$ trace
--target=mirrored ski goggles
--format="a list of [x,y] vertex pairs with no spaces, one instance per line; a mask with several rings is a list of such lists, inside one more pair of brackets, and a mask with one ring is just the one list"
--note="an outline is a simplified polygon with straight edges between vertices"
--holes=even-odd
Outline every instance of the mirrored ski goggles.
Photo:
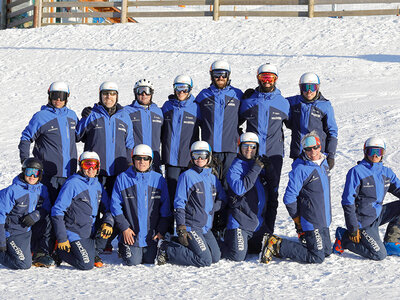
[[87,170],[91,168],[95,170],[99,169],[100,165],[99,161],[95,159],[86,159],[81,161],[81,168],[85,170]]
[[310,83],[306,83],[308,84],[300,84],[300,88],[301,92],[308,92],[310,90],[312,92],[314,92],[318,90],[318,84]]
[[313,146],[304,148],[305,152],[306,151],[316,150],[320,148],[320,145],[317,145]]
[[52,100],[56,100],[60,99],[62,101],[66,101],[68,97],[68,93],[67,92],[59,91],[53,91],[49,93],[49,99]]
[[373,155],[379,156],[379,157],[384,155],[385,150],[382,148],[373,148],[370,147],[366,148],[365,152],[367,156],[375,156]]
[[151,157],[147,156],[134,156],[134,160],[137,161],[143,161],[141,160],[146,161],[150,161],[151,159]]
[[39,169],[33,168],[26,168],[24,172],[24,174],[28,177],[34,176],[34,178],[36,178],[40,176],[41,172]]
[[209,158],[210,154],[208,151],[198,151],[196,152],[192,152],[192,154],[191,155],[193,160],[197,160],[200,159],[204,160]]
[[256,77],[263,83],[268,83],[272,84],[275,83],[278,77],[275,74],[271,73],[261,73]]
[[213,71],[212,72],[212,77],[216,79],[220,78],[220,77],[224,78],[228,78],[229,74],[229,72],[225,70],[215,70]]
[[117,94],[117,92],[115,91],[102,91],[102,95],[107,96],[116,96]]
[[182,92],[185,93],[189,93],[190,91],[190,86],[186,84],[174,84],[174,90],[178,93]]
[[258,147],[254,144],[241,144],[241,148],[248,149],[248,148],[253,150],[257,148]]
[[136,88],[135,93],[138,95],[142,95],[143,93],[147,95],[152,95],[152,89],[150,87],[146,86],[140,86]]

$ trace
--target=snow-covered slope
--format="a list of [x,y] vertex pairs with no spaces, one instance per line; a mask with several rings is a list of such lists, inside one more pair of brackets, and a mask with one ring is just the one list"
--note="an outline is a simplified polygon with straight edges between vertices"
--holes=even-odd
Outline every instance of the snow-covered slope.
[[[330,230],[333,240],[335,227],[345,225],[340,201],[346,173],[362,156],[362,143],[370,135],[381,135],[387,140],[388,150],[384,161],[400,175],[400,50],[400,17],[356,17],[339,19],[274,18],[226,19],[216,22],[206,18],[166,20],[148,19],[140,23],[99,27],[84,26],[54,26],[37,29],[0,31],[0,188],[6,187],[20,170],[17,145],[22,131],[32,116],[47,100],[47,88],[52,81],[65,80],[70,84],[71,94],[68,106],[80,114],[81,109],[98,101],[98,86],[105,80],[116,80],[120,87],[120,104],[127,105],[133,100],[132,86],[137,79],[144,78],[154,81],[156,87],[155,102],[162,105],[172,91],[172,81],[176,75],[186,73],[192,76],[195,84],[194,95],[209,84],[209,66],[216,59],[227,59],[232,65],[232,85],[244,90],[256,85],[256,71],[259,65],[269,61],[280,67],[278,86],[285,97],[298,93],[298,79],[303,72],[312,71],[320,74],[322,94],[333,103],[339,128],[339,144],[336,164],[332,177],[332,202],[333,222]],[[255,256],[242,263],[222,261],[208,268],[145,265],[136,267],[124,267],[115,252],[110,256],[103,256],[107,266],[87,272],[77,271],[66,265],[53,269],[8,270],[0,266],[0,299],[28,298],[35,299],[61,298],[94,299],[132,298],[141,299],[166,298],[196,299],[325,298],[348,298],[355,299],[395,297],[400,295],[398,270],[400,266],[400,257],[390,257],[381,262],[368,261],[347,252],[341,257],[333,255],[320,265],[304,265],[288,261],[274,260],[270,265],[260,265]],[[295,239],[294,227],[282,202],[278,211],[276,234]],[[284,164],[280,190],[281,200],[286,184],[291,160],[287,157]],[[286,150],[291,139],[287,130]]]

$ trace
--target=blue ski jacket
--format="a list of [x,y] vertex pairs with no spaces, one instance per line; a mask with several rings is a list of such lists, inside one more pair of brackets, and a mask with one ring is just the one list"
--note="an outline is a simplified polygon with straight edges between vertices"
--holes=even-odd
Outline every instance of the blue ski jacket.
[[371,163],[364,159],[357,165],[350,169],[346,177],[346,181],[342,197],[342,206],[344,210],[344,214],[347,228],[349,232],[354,232],[358,229],[371,225],[379,216],[382,210],[383,201],[387,191],[400,199],[400,181],[391,169],[384,166],[382,162],[378,163]]
[[117,112],[110,116],[101,104],[95,104],[90,114],[87,118],[83,118],[78,122],[77,131],[77,136],[78,140],[84,142],[84,151],[95,151],[100,157],[100,176],[113,176],[125,171],[132,162],[131,154],[134,146],[132,123],[128,115],[121,105],[117,104]]
[[154,171],[144,172],[146,173],[137,172],[132,166],[128,170],[118,175],[114,187],[112,194],[111,207],[111,212],[114,217],[116,226],[119,228],[121,232],[129,228],[133,230],[136,236],[134,246],[139,247],[147,247],[157,233],[165,234],[168,230],[172,215],[170,210],[170,206],[168,190],[166,182],[162,175]]
[[321,141],[321,151],[327,153],[328,158],[334,158],[336,151],[338,140],[338,129],[335,118],[333,108],[329,100],[326,99],[320,94],[319,98],[314,101],[307,101],[303,96],[299,95],[287,98],[290,104],[290,127],[292,131],[291,139],[290,154],[290,158],[297,158],[302,152],[301,139],[307,134],[314,130],[316,131]]
[[135,145],[141,144],[145,144],[151,147],[155,155],[156,156],[160,157],[161,130],[163,122],[163,115],[161,109],[157,105],[153,103],[147,108],[146,108],[139,104],[139,102],[135,100],[131,105],[125,106],[125,109],[129,115],[132,122],[133,128],[133,133],[134,141]]
[[186,101],[178,101],[175,95],[170,95],[169,100],[165,102],[162,108],[164,119],[161,138],[162,142],[162,153],[163,163],[173,166],[187,167],[191,159],[190,154],[190,147],[194,142],[199,140],[200,110],[192,94]]
[[32,142],[36,142],[33,149],[33,156],[41,160],[44,166],[44,177],[51,177],[55,176],[60,177],[68,177],[76,172],[77,162],[76,136],[75,131],[78,120],[76,113],[66,107],[60,108],[56,108],[46,105],[41,107],[40,111],[34,114],[28,125],[23,131],[18,148],[19,148],[21,162],[30,157],[30,146]]
[[238,137],[238,115],[241,99],[243,94],[242,91],[229,85],[223,89],[219,89],[212,84],[210,87],[201,91],[198,95],[195,100],[198,104],[200,108],[202,121],[201,124],[201,130],[202,140],[208,142],[214,152],[227,152],[236,153]]
[[229,206],[228,215],[227,229],[232,229],[241,228],[241,229],[254,232],[260,230],[264,222],[264,214],[266,206],[266,196],[267,192],[264,180],[260,179],[264,174],[264,170],[259,166],[254,163],[254,159],[250,160],[239,154],[238,156],[233,162],[227,174],[227,180],[229,187],[229,198],[228,202]]
[[330,186],[330,176],[329,167],[325,158],[320,166],[319,165],[307,159],[304,153],[293,162],[291,171],[289,174],[289,181],[283,199],[290,216],[293,218],[300,216],[301,223],[303,231],[309,231],[326,227],[329,227],[332,218],[331,213]]
[[35,185],[30,185],[21,179],[23,175],[21,174],[13,179],[12,185],[0,191],[0,246],[6,246],[6,238],[30,231],[31,227],[26,227],[21,223],[21,219],[25,216],[29,214],[32,219],[36,222],[45,217],[50,211],[51,206],[47,190],[47,188],[39,182]]
[[203,233],[207,233],[212,227],[214,213],[222,208],[226,206],[226,195],[219,180],[211,172],[211,168],[201,168],[194,166],[179,176],[176,193],[174,201],[174,205],[176,222],[176,226],[185,225],[188,231],[195,230],[202,230]]
[[240,124],[247,120],[247,132],[253,132],[258,134],[259,140],[259,155],[275,156],[274,155],[284,156],[284,145],[283,122],[288,123],[289,109],[290,107],[288,102],[281,94],[280,90],[276,88],[273,92],[267,93],[260,92],[257,87],[253,94],[248,98],[242,100],[239,116],[239,120]]
[[95,230],[94,225],[98,212],[100,201],[104,205],[106,216],[104,221],[113,226],[113,221],[109,213],[109,199],[103,187],[96,177],[92,178],[83,175],[79,172],[69,177],[62,187],[54,205],[51,210],[51,215],[53,224],[58,242],[64,242],[68,240],[71,242],[91,237]]

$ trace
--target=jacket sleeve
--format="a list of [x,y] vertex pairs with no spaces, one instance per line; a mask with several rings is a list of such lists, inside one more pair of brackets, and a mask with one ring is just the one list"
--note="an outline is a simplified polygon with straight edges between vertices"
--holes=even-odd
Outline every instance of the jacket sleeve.
[[333,107],[331,106],[330,102],[327,103],[329,103],[327,111],[323,121],[323,125],[325,133],[327,134],[326,145],[326,154],[327,152],[329,158],[334,158],[336,152],[338,141],[338,129],[335,118],[334,113]]
[[12,196],[12,192],[10,188],[7,188],[0,191],[0,246],[5,247],[6,245],[5,224],[7,215],[12,209],[15,203],[14,199]]
[[186,225],[185,214],[185,210],[186,204],[188,200],[187,195],[188,191],[187,176],[186,177],[184,173],[179,176],[174,202],[175,218],[176,222],[176,226],[182,225]]
[[359,189],[361,182],[354,168],[352,168],[348,173],[346,177],[346,181],[344,189],[342,196],[342,202],[341,202],[344,212],[346,226],[349,232],[355,232],[359,228],[358,223],[355,204],[355,200],[359,192]]
[[20,158],[21,163],[26,159],[30,157],[30,147],[31,143],[35,141],[40,134],[39,130],[41,125],[39,121],[38,116],[36,113],[32,118],[29,123],[23,131],[21,137],[20,142],[18,146]]
[[133,127],[132,122],[128,114],[129,113],[126,113],[127,119],[127,125],[128,127],[126,139],[125,144],[126,142],[127,155],[127,159],[128,165],[131,165],[133,163],[131,153],[132,155],[132,151],[135,145],[133,135],[134,137],[133,131]]
[[124,231],[130,227],[130,225],[123,213],[122,202],[123,204],[123,199],[122,194],[120,188],[120,184],[119,177],[117,177],[117,179],[114,185],[110,205],[110,209],[111,213],[114,218],[115,224],[120,231]]
[[114,225],[114,219],[111,213],[110,208],[111,202],[110,204],[110,199],[107,193],[102,184],[100,184],[101,188],[101,192],[102,196],[101,201],[103,205],[104,209],[104,211],[102,212],[104,215],[102,221],[103,223],[107,223],[113,227]]
[[222,210],[226,207],[227,203],[227,197],[225,192],[220,181],[216,178],[216,185],[217,193],[216,200],[213,207],[213,211],[215,212],[221,210]]
[[388,174],[390,178],[390,185],[388,191],[395,196],[395,197],[400,198],[400,181],[395,174],[391,169],[388,169],[389,174]]
[[165,179],[162,177],[160,177],[161,191],[161,198],[160,215],[160,219],[157,228],[157,232],[160,232],[164,236],[168,229],[171,222],[172,213],[171,212],[170,207],[170,203],[167,184]]
[[253,163],[252,168],[251,166],[246,174],[240,169],[242,165],[238,164],[232,164],[228,172],[227,177],[227,182],[232,191],[237,195],[240,196],[244,195],[247,192],[253,187],[262,169],[261,167]]
[[76,127],[76,141],[79,142],[85,142],[86,138],[87,129],[87,125],[89,118],[90,117],[86,117],[79,120]]
[[283,201],[286,207],[291,218],[295,218],[299,215],[297,207],[297,198],[299,195],[304,183],[304,177],[306,177],[303,170],[300,168],[296,167],[290,171],[288,184],[283,198]]

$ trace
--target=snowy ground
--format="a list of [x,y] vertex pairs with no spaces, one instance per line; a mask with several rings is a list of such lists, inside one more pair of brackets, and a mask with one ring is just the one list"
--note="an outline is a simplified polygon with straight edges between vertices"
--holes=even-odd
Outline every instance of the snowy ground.
[[[138,24],[118,25],[101,27],[81,26],[56,26],[37,29],[0,31],[0,184],[0,188],[7,187],[20,168],[17,147],[21,132],[32,116],[47,100],[47,88],[52,81],[65,80],[70,84],[71,94],[68,105],[79,114],[83,107],[97,102],[99,84],[106,80],[116,80],[120,87],[120,103],[127,106],[133,99],[132,88],[135,81],[143,77],[153,81],[156,87],[155,102],[162,105],[172,91],[172,80],[177,74],[188,73],[195,81],[194,95],[209,84],[208,66],[216,59],[226,59],[232,64],[232,85],[244,89],[256,86],[256,68],[267,61],[279,66],[280,74],[278,85],[285,97],[298,93],[297,81],[302,73],[312,70],[320,75],[322,93],[333,103],[339,128],[339,142],[337,160],[332,177],[332,209],[334,218],[330,229],[333,240],[335,227],[345,225],[340,201],[346,173],[362,156],[362,143],[370,135],[381,135],[387,140],[388,148],[385,163],[400,175],[400,114],[400,17],[388,17],[360,17],[337,19],[275,18],[229,19],[213,22],[209,18],[166,20],[147,19]],[[381,262],[370,262],[347,252],[341,257],[332,255],[322,265],[304,265],[289,261],[275,260],[270,265],[260,265],[255,256],[242,263],[222,261],[208,268],[145,265],[136,267],[124,267],[115,252],[110,256],[103,256],[107,266],[87,272],[77,271],[66,265],[53,269],[32,268],[26,271],[11,271],[0,266],[0,299],[45,299],[49,298],[102,299],[125,298],[148,299],[156,298],[205,299],[318,298],[342,298],[355,299],[396,297],[400,295],[398,270],[400,266],[400,257],[391,257]],[[278,212],[276,234],[295,239],[293,225],[282,203]],[[291,162],[287,157],[284,165],[280,193],[282,198]],[[291,139],[287,133],[286,150]]]

